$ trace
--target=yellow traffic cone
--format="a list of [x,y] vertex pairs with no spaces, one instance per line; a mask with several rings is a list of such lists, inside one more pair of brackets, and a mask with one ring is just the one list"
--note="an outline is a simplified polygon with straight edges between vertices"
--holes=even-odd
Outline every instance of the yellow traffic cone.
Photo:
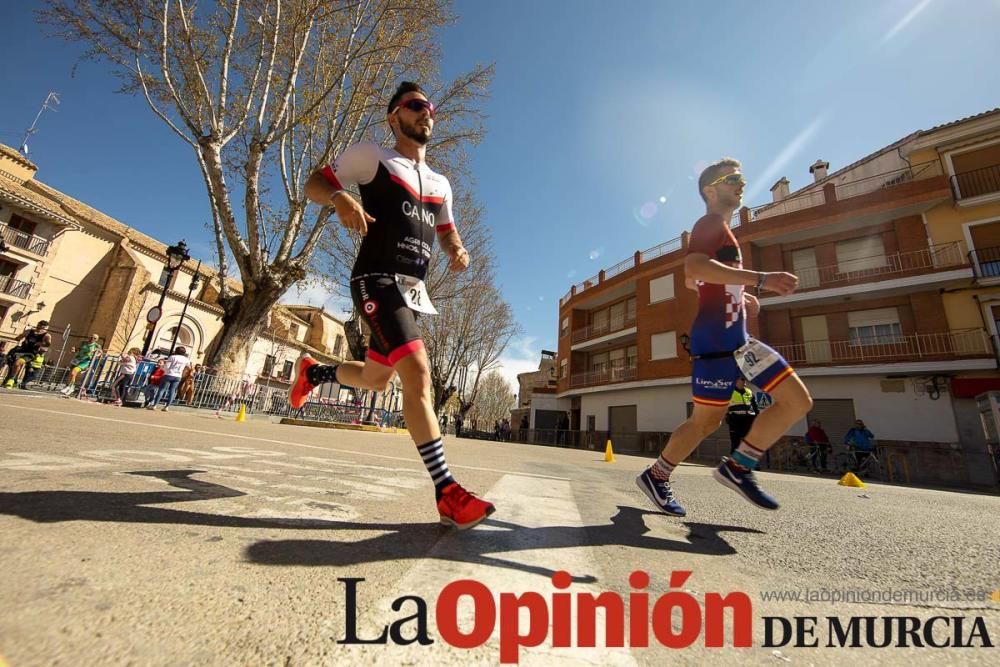
[[615,463],[615,458],[613,450],[612,443],[609,438],[607,441],[604,460],[608,463]]
[[860,488],[864,488],[867,486],[852,472],[848,472],[839,480],[838,484],[843,486]]
[[237,415],[235,421],[238,422],[244,422],[246,419],[246,404],[241,404]]

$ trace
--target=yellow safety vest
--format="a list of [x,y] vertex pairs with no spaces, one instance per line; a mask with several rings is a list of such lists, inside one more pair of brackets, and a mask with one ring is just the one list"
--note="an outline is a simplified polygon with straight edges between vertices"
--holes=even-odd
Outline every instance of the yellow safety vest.
[[734,388],[727,413],[731,414],[754,415],[755,413],[751,404],[753,397],[753,392],[748,388],[744,388],[743,392]]

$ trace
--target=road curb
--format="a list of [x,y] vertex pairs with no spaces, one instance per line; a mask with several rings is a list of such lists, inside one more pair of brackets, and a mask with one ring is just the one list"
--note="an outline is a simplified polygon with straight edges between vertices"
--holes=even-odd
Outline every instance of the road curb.
[[344,430],[370,432],[400,434],[407,434],[408,430],[394,427],[381,427],[373,425],[357,424],[352,424],[306,420],[289,418],[282,418],[280,423],[286,425],[304,426],[311,427]]

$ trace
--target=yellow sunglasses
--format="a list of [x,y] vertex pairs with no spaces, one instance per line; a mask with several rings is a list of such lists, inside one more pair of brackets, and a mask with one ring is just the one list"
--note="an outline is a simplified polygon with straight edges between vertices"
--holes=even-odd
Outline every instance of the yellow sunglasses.
[[722,183],[733,186],[742,186],[746,184],[746,180],[743,177],[742,173],[737,172],[722,176],[710,183],[709,186],[713,186]]

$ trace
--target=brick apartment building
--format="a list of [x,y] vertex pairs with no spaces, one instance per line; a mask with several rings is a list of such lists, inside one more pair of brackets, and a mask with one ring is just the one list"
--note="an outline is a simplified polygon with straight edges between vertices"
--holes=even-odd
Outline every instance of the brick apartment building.
[[[792,295],[761,294],[762,315],[749,321],[750,331],[781,351],[808,384],[816,402],[811,417],[821,418],[832,439],[839,442],[856,417],[863,418],[883,445],[933,482],[986,485],[995,479],[974,396],[1000,386],[997,359],[1000,312],[1000,109],[913,133],[835,172],[822,160],[810,166],[811,182],[792,193],[785,177],[772,186],[772,203],[738,211],[731,223],[747,269],[791,272],[800,277],[800,289]],[[649,452],[689,413],[690,360],[681,343],[696,312],[696,294],[684,286],[685,235],[639,253],[574,286],[560,301],[557,399],[572,415],[571,427],[585,432],[614,434],[616,447]],[[790,431],[801,436],[807,428],[804,421]]]

